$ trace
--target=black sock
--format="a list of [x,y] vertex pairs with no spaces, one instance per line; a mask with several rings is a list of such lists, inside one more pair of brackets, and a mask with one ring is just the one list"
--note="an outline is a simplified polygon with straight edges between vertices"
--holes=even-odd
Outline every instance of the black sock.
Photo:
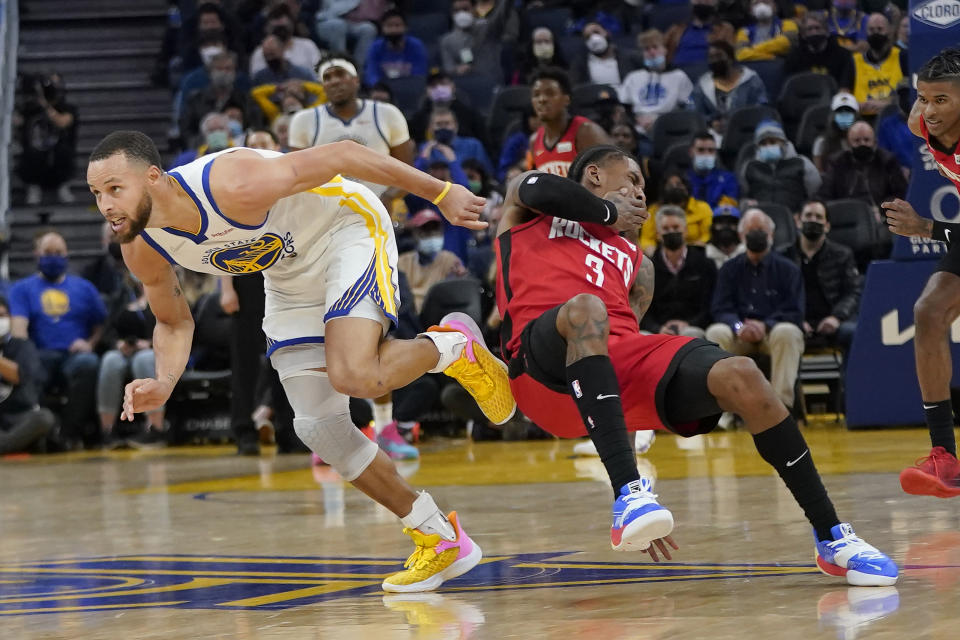
[[831,528],[839,523],[834,507],[828,496],[815,466],[808,446],[798,428],[794,417],[788,416],[785,420],[769,429],[753,436],[756,447],[762,458],[775,468],[815,529],[820,540],[832,540]]
[[956,444],[954,432],[954,421],[951,398],[939,402],[929,403],[923,402],[925,417],[931,439],[932,447],[941,446],[956,457]]
[[595,355],[581,359],[567,366],[566,373],[570,392],[578,408],[587,430],[609,475],[615,498],[619,496],[620,489],[629,482],[640,479],[634,451],[627,433],[620,396],[619,384],[610,359],[605,355]]

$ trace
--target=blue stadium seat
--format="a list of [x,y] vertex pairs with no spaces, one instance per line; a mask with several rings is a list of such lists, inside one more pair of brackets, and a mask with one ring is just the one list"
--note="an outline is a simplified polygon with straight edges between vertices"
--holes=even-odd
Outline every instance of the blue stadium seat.
[[426,79],[422,76],[410,76],[391,79],[385,78],[384,81],[390,88],[393,93],[394,104],[409,118],[419,107],[425,95],[426,87]]
[[572,11],[566,7],[553,7],[551,8],[539,8],[527,10],[524,17],[524,21],[527,27],[527,33],[538,27],[547,27],[554,33],[555,37],[566,32],[568,26],[570,25],[572,17]]
[[555,37],[558,37],[557,44],[568,64],[572,65],[575,60],[584,55],[586,50],[582,37],[578,35],[561,35],[554,33]]
[[812,149],[814,143],[817,137],[825,131],[827,124],[827,119],[831,111],[829,104],[818,104],[807,108],[802,117],[794,141],[798,153],[811,157]]
[[457,96],[461,98],[466,95],[471,106],[482,114],[487,115],[493,100],[493,96],[497,85],[495,81],[486,74],[478,73],[472,73],[453,77],[457,89]]
[[783,74],[784,60],[781,58],[776,58],[772,60],[743,62],[744,66],[751,69],[757,73],[764,85],[769,99],[772,102],[780,93],[783,81]]
[[408,22],[410,17],[420,14],[431,13],[440,13],[449,14],[451,6],[451,0],[417,0],[408,4],[410,6]]
[[706,128],[706,124],[703,117],[699,112],[686,110],[675,110],[658,116],[653,126],[652,137],[655,157],[661,158],[671,146],[680,143],[688,142],[696,132]]
[[665,33],[672,25],[677,24],[685,23],[690,20],[692,11],[690,3],[661,3],[648,5],[650,9],[647,18],[647,24],[648,28],[655,28]]
[[685,174],[688,170],[692,168],[692,160],[689,152],[690,142],[680,142],[670,146],[664,153],[661,162],[664,174],[679,172]]
[[779,95],[778,104],[778,109],[783,119],[784,128],[788,138],[793,139],[803,114],[808,107],[818,104],[829,104],[833,96],[837,91],[836,81],[829,75],[810,72],[795,74],[787,78]]
[[614,88],[606,84],[596,84],[587,83],[577,85],[573,88],[571,98],[571,103],[570,107],[572,111],[578,112],[591,107],[601,102],[618,99],[618,93]]
[[725,134],[720,152],[721,156],[728,167],[736,159],[741,147],[748,143],[752,143],[757,124],[762,120],[771,119],[781,122],[780,114],[773,107],[766,105],[752,105],[737,109],[729,115]]
[[531,102],[530,87],[526,85],[516,85],[512,86],[503,86],[496,89],[489,115],[487,129],[488,139],[492,141],[498,141],[503,138],[503,134],[507,127],[527,110],[532,109]]
[[427,45],[438,41],[450,28],[450,21],[448,13],[443,13],[436,12],[430,13],[415,14],[407,16],[407,29],[408,33],[420,39]]

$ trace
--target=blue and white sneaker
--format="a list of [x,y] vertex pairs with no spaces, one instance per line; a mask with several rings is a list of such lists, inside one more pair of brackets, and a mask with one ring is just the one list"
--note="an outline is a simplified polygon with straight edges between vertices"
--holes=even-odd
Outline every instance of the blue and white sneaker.
[[814,531],[817,567],[825,574],[838,577],[845,577],[848,583],[855,586],[890,586],[896,583],[898,576],[898,566],[887,556],[858,537],[849,523],[841,523],[831,528],[832,540],[820,541]]
[[611,530],[611,545],[614,550],[646,550],[653,540],[665,537],[671,533],[674,523],[671,512],[657,502],[657,495],[652,493],[653,483],[648,477],[642,477],[638,480],[631,482],[621,488],[620,495],[613,504],[613,522]]

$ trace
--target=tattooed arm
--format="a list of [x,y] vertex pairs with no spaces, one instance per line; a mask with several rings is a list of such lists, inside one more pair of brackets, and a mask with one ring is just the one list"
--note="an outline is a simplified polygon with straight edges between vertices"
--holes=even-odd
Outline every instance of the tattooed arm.
[[653,264],[651,260],[644,256],[641,260],[635,279],[630,292],[630,303],[639,323],[648,309],[652,301],[654,291],[655,273]]

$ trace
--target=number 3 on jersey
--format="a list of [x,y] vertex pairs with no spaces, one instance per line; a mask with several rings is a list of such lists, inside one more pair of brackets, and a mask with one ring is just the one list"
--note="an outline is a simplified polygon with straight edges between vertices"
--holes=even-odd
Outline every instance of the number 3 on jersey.
[[603,260],[599,257],[595,255],[587,254],[585,261],[586,266],[594,273],[587,273],[585,276],[587,281],[599,287],[603,286],[604,279],[603,266]]

